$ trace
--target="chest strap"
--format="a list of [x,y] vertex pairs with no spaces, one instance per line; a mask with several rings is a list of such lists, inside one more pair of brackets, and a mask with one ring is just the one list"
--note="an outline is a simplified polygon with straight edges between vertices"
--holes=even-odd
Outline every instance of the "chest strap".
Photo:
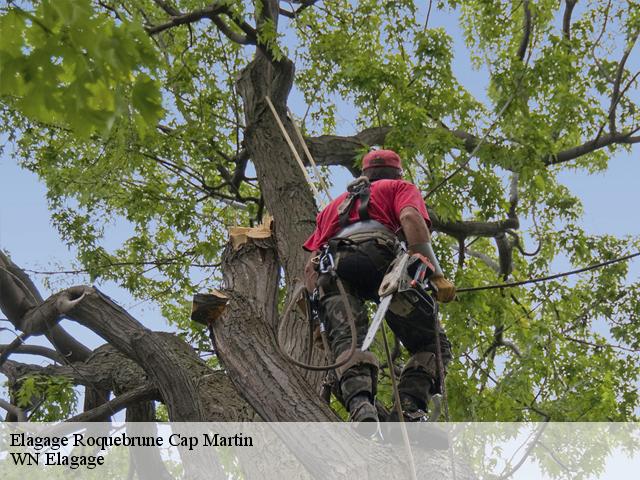
[[346,227],[349,223],[349,217],[357,199],[360,199],[360,204],[358,208],[359,221],[369,220],[370,218],[368,211],[368,207],[370,198],[370,181],[365,177],[363,176],[356,179],[348,185],[347,190],[348,194],[338,207],[339,223],[342,228]]

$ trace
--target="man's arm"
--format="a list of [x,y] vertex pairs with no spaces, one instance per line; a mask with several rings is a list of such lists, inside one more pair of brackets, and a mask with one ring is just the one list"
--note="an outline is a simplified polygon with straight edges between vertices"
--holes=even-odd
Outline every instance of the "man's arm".
[[400,222],[411,254],[420,254],[427,258],[434,266],[434,273],[430,278],[430,280],[437,290],[436,295],[439,302],[449,302],[453,300],[455,296],[455,286],[445,278],[439,264],[431,245],[431,237],[425,221],[421,214],[413,207],[404,207],[400,213]]
[[421,214],[413,207],[404,207],[400,213],[400,221],[404,235],[409,245],[411,245],[431,241],[431,237],[425,221]]

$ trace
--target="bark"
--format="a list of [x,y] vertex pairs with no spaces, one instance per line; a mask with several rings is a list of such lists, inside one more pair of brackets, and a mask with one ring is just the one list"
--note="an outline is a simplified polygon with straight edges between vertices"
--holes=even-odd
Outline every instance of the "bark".
[[353,136],[346,136],[324,135],[305,139],[313,158],[318,165],[337,166],[342,166],[346,168],[356,177],[360,175],[361,171],[360,164],[356,162],[358,153],[368,147],[383,144],[387,134],[391,131],[391,127],[376,127],[366,129]]
[[514,217],[499,221],[493,222],[469,221],[442,221],[433,210],[428,209],[432,222],[432,226],[435,231],[445,233],[457,239],[462,239],[473,236],[495,237],[502,234],[509,229],[516,229],[520,226],[518,219]]
[[222,317],[213,323],[217,351],[234,384],[265,421],[332,421],[338,419],[305,379],[302,371],[288,362],[278,350],[274,329],[277,318],[275,289],[278,281],[278,266],[274,243],[271,239],[249,241],[237,249],[229,248],[226,253],[224,262],[225,282],[230,300]]
[[[140,480],[168,480],[173,478],[167,470],[162,460],[161,454],[159,448],[152,448],[136,447],[129,450],[131,463],[130,468],[134,469],[137,475]],[[131,435],[138,436],[156,436],[158,432],[155,424],[149,422],[155,422],[156,418],[155,407],[153,401],[141,401],[128,406],[126,413],[126,422],[129,423],[128,430]]]
[[70,312],[71,318],[100,335],[119,351],[138,364],[152,383],[157,386],[163,401],[167,406],[172,421],[226,421],[253,418],[250,410],[221,372],[214,372],[200,360],[192,349],[179,338],[171,334],[149,331],[126,312],[97,290],[89,287],[77,287],[62,293],[76,296],[83,288],[84,298]]
[[[261,51],[257,51],[255,58],[243,71],[236,85],[244,103],[246,129],[244,143],[254,163],[267,210],[273,217],[278,260],[284,270],[286,283],[290,292],[303,271],[306,260],[306,254],[301,247],[314,228],[317,209],[310,187],[280,131],[265,100],[266,95],[270,97],[291,138],[296,138],[293,126],[287,116],[286,101],[293,82],[294,66],[286,57],[278,62],[271,62]],[[297,358],[306,355],[307,345],[305,341],[306,326],[292,318],[282,326],[286,346]],[[311,385],[319,387],[323,375],[315,372],[305,372],[304,376]],[[319,363],[324,356],[315,348],[312,359]]]

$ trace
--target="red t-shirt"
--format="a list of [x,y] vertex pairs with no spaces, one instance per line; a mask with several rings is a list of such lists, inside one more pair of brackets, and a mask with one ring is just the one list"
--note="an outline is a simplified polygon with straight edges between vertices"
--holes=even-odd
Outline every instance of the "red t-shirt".
[[[408,181],[383,179],[372,183],[370,189],[371,193],[368,208],[370,218],[381,223],[395,233],[401,229],[400,218],[399,220],[401,210],[406,207],[414,207],[424,218],[429,228],[431,227],[431,222],[422,197],[417,187]],[[339,222],[338,207],[347,195],[346,191],[330,203],[318,215],[316,221],[316,229],[303,245],[304,249],[308,251],[318,250],[341,229]],[[357,199],[350,213],[349,224],[359,220],[358,209],[361,201]]]

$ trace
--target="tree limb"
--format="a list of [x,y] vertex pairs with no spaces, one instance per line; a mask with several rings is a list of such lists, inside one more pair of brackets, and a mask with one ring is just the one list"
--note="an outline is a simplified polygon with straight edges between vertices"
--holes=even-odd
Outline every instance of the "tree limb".
[[105,403],[93,409],[77,415],[66,420],[68,422],[97,422],[104,421],[114,414],[130,405],[147,400],[155,400],[159,399],[159,392],[153,385],[147,384],[128,391]]
[[609,120],[609,129],[611,134],[615,134],[617,129],[616,124],[616,108],[622,96],[620,93],[620,85],[625,69],[625,65],[630,54],[638,38],[640,31],[634,34],[625,50],[617,68],[613,86],[613,90],[611,98],[611,102],[608,114]]
[[153,0],[155,3],[167,13],[173,17],[179,16],[180,12],[176,8],[169,4],[169,2],[164,0]]
[[227,7],[226,3],[222,1],[216,1],[203,8],[186,13],[182,13],[171,17],[169,21],[159,25],[147,27],[146,30],[150,35],[154,35],[174,27],[191,23],[207,18],[211,19],[214,16],[227,10]]
[[428,212],[432,222],[433,230],[447,234],[457,239],[473,236],[492,237],[502,234],[508,229],[517,229],[519,226],[519,221],[514,218],[508,218],[504,220],[498,221],[483,222],[479,221],[442,221],[432,209],[428,208]]
[[243,45],[255,44],[255,38],[251,38],[248,36],[239,34],[231,29],[223,19],[219,16],[214,16],[210,18],[212,21],[227,38],[236,43]]
[[13,415],[19,422],[23,422],[27,421],[26,415],[23,409],[20,408],[1,398],[0,399],[0,408],[1,408],[8,412],[8,414]]
[[[151,35],[155,35],[166,30],[182,25],[188,25],[206,18],[209,19],[219,28],[221,32],[231,40],[242,45],[256,44],[257,36],[257,31],[242,19],[238,20],[233,17],[227,2],[221,1],[216,1],[203,8],[194,10],[187,13],[181,13],[165,1],[161,0],[154,0],[161,8],[171,16],[170,20],[162,24],[146,27],[146,31]],[[226,14],[246,35],[242,35],[234,31],[225,21],[220,18],[220,14]]]
[[[61,364],[65,363],[66,359],[58,352],[52,349],[46,347],[35,345],[25,345],[23,344],[11,350],[17,354],[25,354],[41,356],[52,360]],[[3,352],[7,349],[8,345],[0,345],[0,352]]]
[[571,19],[574,8],[578,0],[565,0],[565,9],[563,17],[563,28],[562,26],[564,38],[567,40],[571,40]]
[[317,164],[325,166],[334,165],[338,165],[346,168],[355,176],[359,176],[361,171],[360,166],[355,163],[357,155],[371,146],[383,144],[387,135],[393,128],[386,126],[384,127],[375,127],[366,129],[352,136],[347,136],[325,135],[307,138],[306,142],[309,149]]
[[550,156],[544,160],[545,165],[555,165],[572,160],[605,147],[615,144],[634,144],[640,142],[640,136],[633,137],[633,131],[619,133],[611,133],[599,136],[595,139],[586,142],[578,146],[569,148],[560,152],[556,155]]
[[[25,331],[23,328],[28,320],[30,311],[43,303],[42,297],[28,275],[20,268],[12,262],[10,258],[0,250],[0,300],[0,308],[5,314],[10,322],[19,330]],[[44,334],[60,354],[72,361],[83,361],[91,354],[91,350],[71,336],[60,326],[56,324],[45,330]]]
[[305,0],[307,1],[292,2],[295,3],[299,3],[302,5],[293,11],[290,11],[279,7],[279,14],[289,18],[294,19],[303,11],[318,2],[318,0]]
[[[170,480],[174,478],[167,470],[158,447],[130,447],[129,451],[131,467],[137,474],[138,480]],[[157,436],[158,432],[157,425],[155,424],[156,418],[155,406],[153,401],[143,399],[142,401],[130,403],[127,407],[126,412],[126,421],[133,435],[150,437]]]
[[524,29],[523,36],[520,43],[517,54],[517,58],[522,62],[524,60],[529,42],[530,37],[532,28],[532,17],[529,2],[529,0],[524,0],[523,2],[524,20],[523,31]]
[[513,244],[509,240],[504,232],[494,236],[499,256],[500,273],[504,281],[506,281],[513,270]]
[[97,370],[85,364],[78,364],[73,367],[66,365],[50,365],[44,366],[24,363],[8,360],[0,368],[1,372],[14,381],[17,381],[31,375],[40,375],[52,377],[64,377],[70,380],[74,385],[93,386],[99,384],[99,381],[95,379],[100,377]]

